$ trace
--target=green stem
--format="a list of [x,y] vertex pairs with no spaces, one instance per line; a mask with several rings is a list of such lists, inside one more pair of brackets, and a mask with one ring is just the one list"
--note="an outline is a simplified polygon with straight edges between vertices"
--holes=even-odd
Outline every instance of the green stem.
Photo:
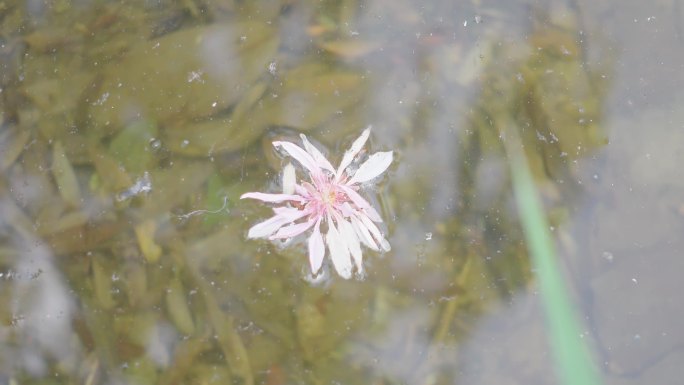
[[600,374],[592,361],[590,351],[582,337],[580,325],[565,284],[555,252],[555,248],[530,169],[528,165],[516,127],[512,126],[506,133],[504,144],[511,168],[513,188],[527,244],[537,276],[548,328],[550,342],[554,356],[558,376],[564,385],[601,385]]

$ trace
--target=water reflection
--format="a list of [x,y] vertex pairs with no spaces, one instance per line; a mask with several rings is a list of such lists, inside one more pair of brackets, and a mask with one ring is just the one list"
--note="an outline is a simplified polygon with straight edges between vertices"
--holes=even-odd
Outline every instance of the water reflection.
[[[513,205],[501,135],[510,124],[519,127],[587,323],[587,338],[595,342],[608,381],[632,384],[672,370],[672,361],[680,354],[681,336],[673,326],[679,300],[670,295],[661,303],[651,293],[675,293],[677,263],[663,233],[678,229],[681,186],[673,181],[657,193],[643,186],[630,196],[638,180],[654,187],[675,173],[677,143],[676,124],[664,125],[658,136],[638,130],[663,117],[656,111],[641,121],[619,120],[632,134],[622,136],[606,129],[613,95],[615,56],[610,38],[632,24],[610,18],[614,5],[579,6],[576,2],[550,1],[531,6],[524,2],[484,2],[342,1],[187,1],[158,5],[147,2],[7,2],[0,9],[1,122],[0,245],[0,371],[5,382],[320,384],[336,383],[415,384],[552,382],[533,278]],[[268,242],[246,242],[247,229],[269,210],[238,202],[245,191],[277,191],[282,163],[270,143],[302,132],[328,149],[334,163],[351,141],[370,123],[375,127],[369,150],[395,149],[397,164],[373,203],[387,221],[393,252],[365,257],[365,279],[344,281],[329,275],[311,283],[304,246],[283,248]],[[623,237],[638,239],[671,274],[661,277]],[[650,224],[633,219],[631,210],[664,197],[667,202],[638,211],[642,215],[659,212]],[[634,297],[640,311],[620,328]],[[645,304],[653,304],[662,322],[651,323]],[[614,22],[606,32],[596,26],[604,16]],[[610,262],[599,258],[605,251],[615,256]],[[657,342],[659,332],[671,342]]]
[[73,367],[82,350],[77,346],[64,352],[64,346],[70,346],[73,335],[71,320],[76,310],[74,300],[61,272],[54,263],[54,254],[38,239],[30,235],[26,228],[22,231],[13,231],[8,228],[13,221],[18,226],[19,220],[12,215],[13,208],[3,207],[3,219],[11,220],[2,224],[5,229],[14,234],[11,245],[16,252],[16,261],[11,268],[3,272],[3,292],[6,297],[5,310],[8,324],[3,329],[3,372],[8,373],[14,368],[24,371],[31,376],[42,377],[51,374],[50,361],[59,360],[67,366]]

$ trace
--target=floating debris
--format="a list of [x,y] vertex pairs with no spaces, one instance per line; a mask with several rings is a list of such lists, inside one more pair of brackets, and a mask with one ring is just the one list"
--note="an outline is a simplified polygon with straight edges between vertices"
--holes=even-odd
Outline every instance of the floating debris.
[[142,194],[147,194],[152,190],[152,186],[149,174],[148,172],[144,172],[143,176],[137,179],[135,183],[131,187],[124,191],[116,195],[116,200],[120,202],[130,199],[135,196]]

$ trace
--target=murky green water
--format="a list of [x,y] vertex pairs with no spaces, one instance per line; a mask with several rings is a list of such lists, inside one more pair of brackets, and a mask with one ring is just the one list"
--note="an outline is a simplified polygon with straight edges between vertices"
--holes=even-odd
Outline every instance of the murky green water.
[[[501,133],[512,125],[519,128],[586,331],[607,384],[675,383],[681,376],[684,340],[681,289],[682,178],[683,110],[682,12],[680,2],[476,1],[277,1],[185,0],[177,2],[30,0],[0,3],[0,384],[87,384],[539,384],[555,382],[535,284],[513,200]],[[304,238],[284,245],[245,237],[250,226],[269,215],[268,207],[238,198],[246,191],[279,192],[283,158],[270,144],[275,140],[298,141],[302,131],[337,164],[352,141],[371,124],[370,152],[394,150],[395,161],[380,184],[363,192],[382,215],[392,250],[381,255],[366,249],[363,275],[344,281],[326,260],[322,276],[311,277]]]

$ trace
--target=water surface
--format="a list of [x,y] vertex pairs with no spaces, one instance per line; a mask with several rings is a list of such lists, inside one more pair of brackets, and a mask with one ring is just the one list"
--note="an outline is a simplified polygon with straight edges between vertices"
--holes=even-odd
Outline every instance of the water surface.
[[[684,185],[678,165],[682,163],[682,11],[679,2],[650,5],[642,2],[524,1],[181,1],[170,3],[128,1],[26,1],[0,2],[0,383],[263,384],[553,384],[555,380],[533,269],[528,258],[512,195],[502,131],[518,129],[541,195],[584,330],[606,384],[672,383],[681,378],[684,340],[680,286]],[[270,146],[275,139],[297,141],[303,131],[336,164],[353,139],[368,125],[373,127],[369,151],[396,151],[390,174],[364,193],[382,214],[393,251],[381,254],[365,251],[365,274],[344,281],[327,263],[321,277],[310,277],[304,242],[283,245],[245,238],[249,227],[269,214],[267,207],[237,199],[246,191],[279,191],[283,157]]]

